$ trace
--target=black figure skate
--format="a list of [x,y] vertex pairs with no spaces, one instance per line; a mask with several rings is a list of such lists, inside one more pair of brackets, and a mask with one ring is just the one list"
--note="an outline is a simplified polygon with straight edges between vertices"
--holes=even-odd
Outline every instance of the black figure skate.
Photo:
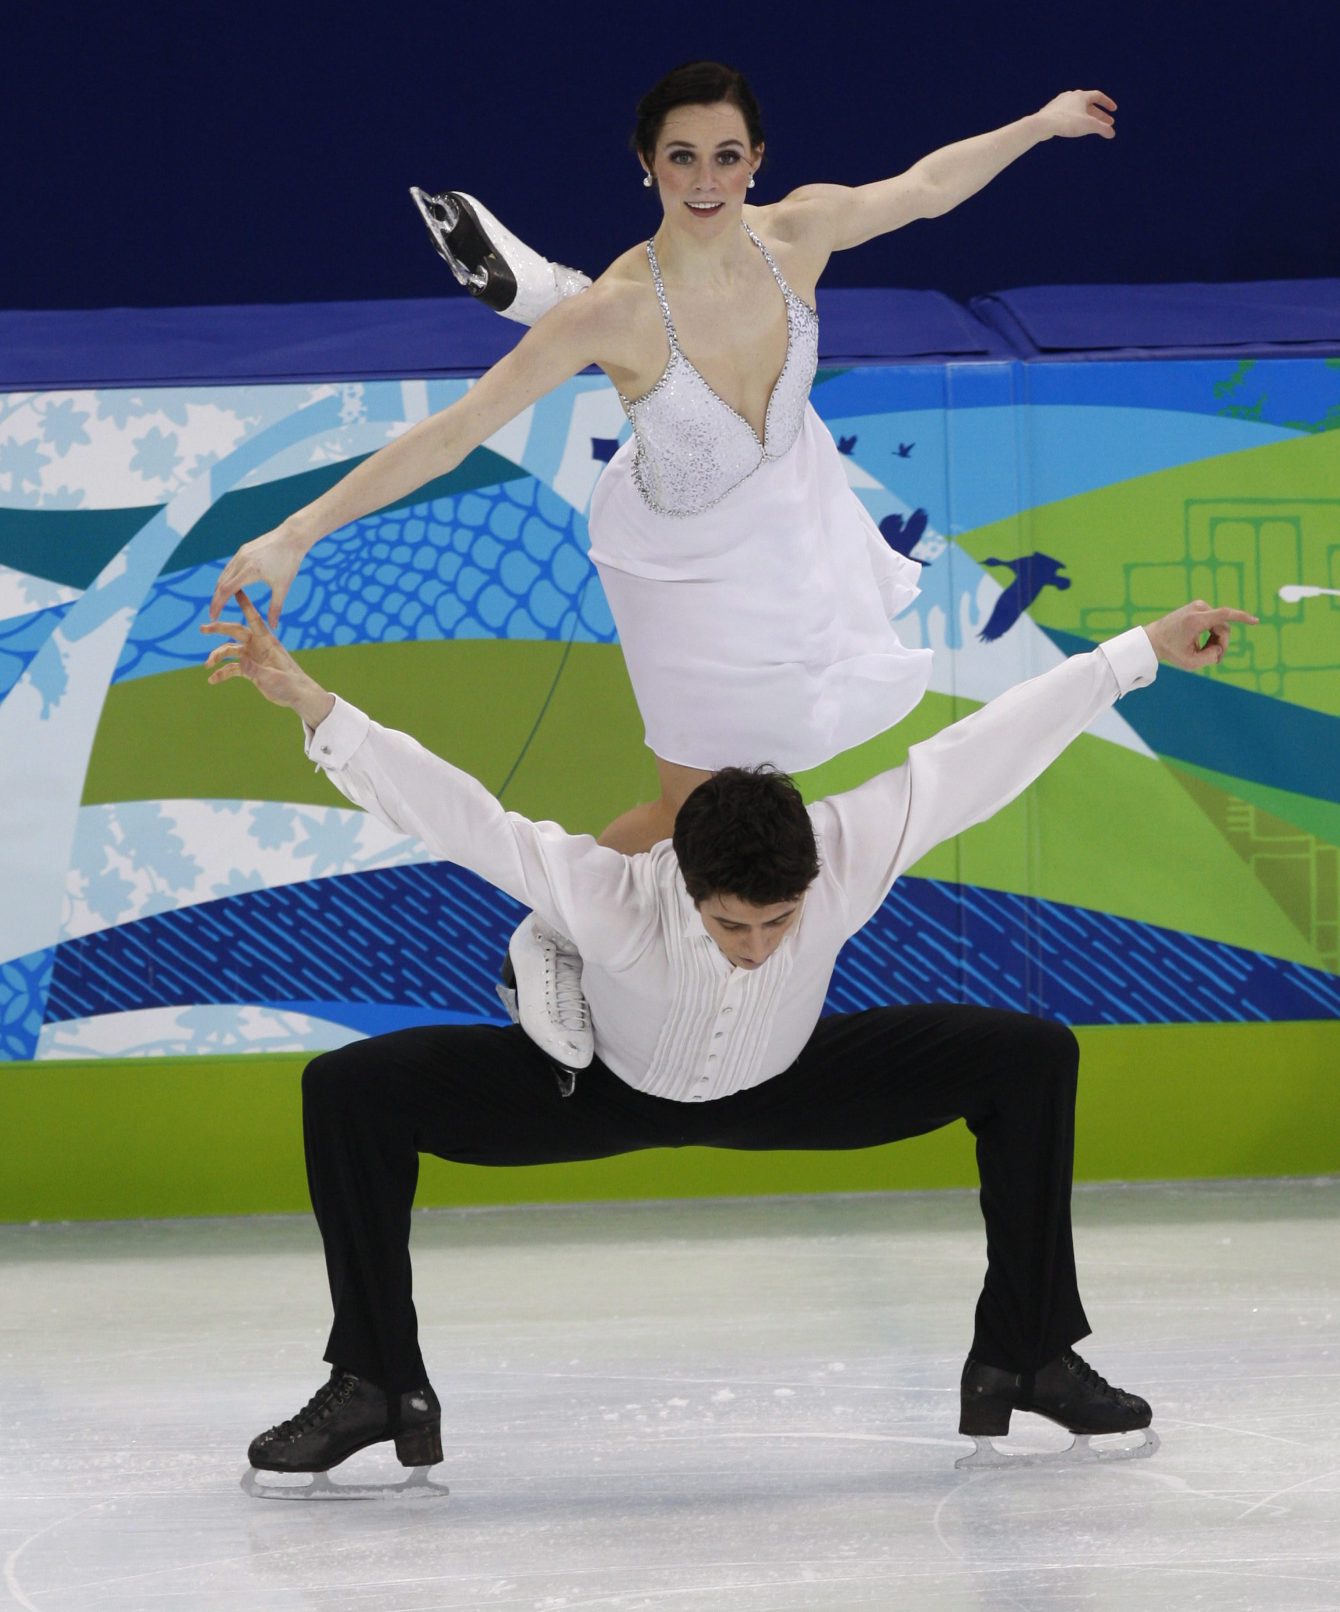
[[[1141,1458],[1154,1455],[1160,1440],[1150,1427],[1152,1409],[1145,1400],[1111,1386],[1074,1352],[1069,1350],[1034,1373],[1011,1373],[968,1358],[962,1375],[960,1433],[974,1438],[975,1451],[954,1463],[958,1469]],[[1075,1436],[1071,1445],[1058,1453],[1016,1454],[996,1449],[991,1439],[1007,1435],[1014,1410],[1033,1412],[1061,1425]],[[1093,1447],[1090,1440],[1095,1436],[1141,1432],[1140,1443]]]
[[432,196],[415,186],[409,190],[437,249],[461,286],[502,316],[530,326],[564,298],[586,289],[592,283],[584,273],[546,260],[509,232],[479,201],[463,192],[445,191]]
[[[259,1435],[249,1448],[250,1469],[242,1478],[242,1489],[260,1499],[344,1499],[445,1497],[447,1487],[429,1480],[429,1468],[443,1459],[440,1431],[440,1403],[428,1385],[400,1395],[394,1418],[385,1393],[377,1386],[337,1367],[305,1407],[289,1419]],[[340,1484],[330,1481],[328,1471],[368,1445],[393,1440],[400,1463],[412,1469],[410,1477],[399,1484]],[[260,1473],[311,1476],[305,1485],[261,1480]]]

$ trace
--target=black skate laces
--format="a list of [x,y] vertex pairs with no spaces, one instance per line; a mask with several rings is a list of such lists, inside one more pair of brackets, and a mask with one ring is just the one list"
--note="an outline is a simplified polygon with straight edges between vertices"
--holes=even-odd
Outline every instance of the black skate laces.
[[1097,1393],[1111,1397],[1119,1401],[1131,1398],[1123,1391],[1115,1388],[1081,1357],[1070,1351],[1066,1351],[1062,1358],[1070,1372],[1087,1388]]
[[310,1430],[344,1406],[358,1388],[358,1378],[346,1372],[337,1378],[333,1377],[319,1388],[309,1402],[291,1418],[277,1425],[274,1431],[279,1437],[290,1437]]

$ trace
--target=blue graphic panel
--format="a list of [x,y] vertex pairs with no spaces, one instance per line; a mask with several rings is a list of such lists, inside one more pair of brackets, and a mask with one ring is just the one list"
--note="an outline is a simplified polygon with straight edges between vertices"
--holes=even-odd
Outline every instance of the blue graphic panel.
[[67,603],[35,611],[28,614],[0,621],[0,699],[4,698],[19,680],[28,665],[63,620],[71,606]]
[[957,1002],[1036,1013],[1072,1025],[1253,1022],[1321,1019],[1340,1016],[1340,979],[1324,971],[1112,915],[1023,896],[929,880],[900,880],[875,918],[844,948],[825,1008],[830,1012],[855,1011],[892,1003]]
[[55,951],[49,949],[0,964],[0,1060],[24,1060],[33,1058],[43,1019],[43,1006],[52,973]]
[[407,1004],[483,1019],[498,1016],[495,988],[507,938],[524,912],[514,901],[453,864],[433,862],[290,884],[183,908],[82,937],[58,947],[46,1012],[48,1022],[155,1006],[203,1003],[303,1004],[302,1011],[350,1023],[340,1004]]
[[[341,1004],[392,1004],[442,1010],[444,1015],[493,1020],[499,1015],[494,988],[507,936],[522,914],[517,904],[450,863],[435,863],[315,880],[180,909],[67,942],[57,951],[47,1010],[48,1022],[155,1006],[202,1002],[280,1005],[369,1029],[386,1021],[348,1012]],[[828,998],[827,1011],[854,1011],[892,1003],[954,1001],[1040,1013],[1071,1024],[1226,1022],[1312,1019],[1340,1015],[1340,980],[1321,971],[1098,912],[938,881],[901,880],[873,922],[845,948]]]
[[[454,639],[538,639],[613,643],[615,627],[586,553],[589,544],[584,517],[536,479],[525,477],[356,521],[325,539],[309,554],[287,598],[280,630],[290,650],[358,643]],[[201,663],[203,641],[198,630],[224,562],[219,560],[160,577],[136,619],[114,676],[118,682]]]

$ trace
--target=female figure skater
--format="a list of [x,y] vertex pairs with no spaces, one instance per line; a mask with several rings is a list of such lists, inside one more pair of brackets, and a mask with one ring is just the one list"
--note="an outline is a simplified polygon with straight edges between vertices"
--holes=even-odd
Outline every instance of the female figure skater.
[[[896,724],[923,696],[931,652],[904,647],[889,621],[915,597],[918,566],[889,548],[847,483],[836,445],[807,400],[818,356],[815,288],[831,254],[957,206],[1035,144],[1055,136],[1114,135],[1114,103],[1098,91],[1068,91],[1021,121],[934,152],[897,177],[857,187],[806,185],[770,207],[746,205],[765,149],[759,106],[741,75],[717,63],[691,63],[672,72],[639,103],[633,146],[663,213],[654,239],[623,254],[583,294],[564,297],[466,395],[371,456],[313,503],[238,550],[219,578],[210,618],[237,589],[268,583],[272,627],[304,554],[325,535],[445,474],[524,409],[593,363],[614,383],[635,431],[602,473],[590,507],[591,557],[601,576],[660,777],[661,797],[622,814],[600,838],[630,855],[669,837],[679,804],[721,766],[769,761],[787,771],[806,770]],[[512,957],[521,987],[526,1027],[560,1062],[580,1068],[591,1056],[584,1011],[561,940],[529,919],[514,938]]]

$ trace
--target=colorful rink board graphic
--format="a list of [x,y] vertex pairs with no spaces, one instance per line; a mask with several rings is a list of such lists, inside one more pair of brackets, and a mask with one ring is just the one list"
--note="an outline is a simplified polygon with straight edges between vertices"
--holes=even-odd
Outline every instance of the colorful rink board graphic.
[[[1066,363],[979,362],[823,370],[813,401],[841,446],[851,483],[891,545],[924,561],[922,596],[897,624],[904,639],[936,650],[932,692],[902,727],[802,779],[811,796],[853,784],[1018,680],[1196,596],[1261,616],[1214,674],[1170,672],[1103,718],[1032,791],[995,820],[932,852],[843,956],[829,1002],[841,1011],[900,1000],[968,1001],[1045,1013],[1079,1027],[1276,1025],[1295,1047],[1299,1025],[1340,1019],[1340,597],[1296,592],[1340,585],[1340,360],[1230,358]],[[54,1071],[62,1061],[301,1054],[402,1025],[499,1018],[492,982],[516,905],[347,805],[303,758],[296,721],[240,687],[205,688],[199,624],[223,559],[409,425],[464,393],[465,379],[12,393],[0,409],[0,1058]],[[580,376],[414,498],[339,531],[314,551],[288,599],[282,632],[327,684],[476,773],[510,808],[594,832],[654,784],[609,611],[586,554],[589,495],[627,425],[607,383]]]

